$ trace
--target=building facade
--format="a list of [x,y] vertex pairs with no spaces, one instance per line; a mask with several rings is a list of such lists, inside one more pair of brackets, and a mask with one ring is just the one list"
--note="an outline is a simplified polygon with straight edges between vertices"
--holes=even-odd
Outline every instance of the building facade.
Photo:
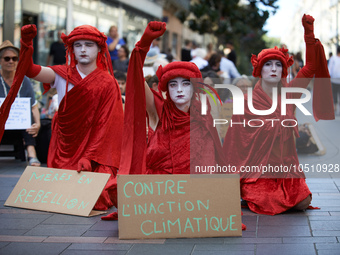
[[51,43],[57,40],[59,30],[68,33],[77,26],[87,24],[97,27],[101,31],[107,34],[110,26],[117,25],[119,35],[127,41],[128,47],[131,51],[135,44],[140,38],[149,21],[156,20],[167,22],[167,30],[161,41],[160,47],[163,52],[171,52],[175,58],[180,59],[181,48],[185,39],[196,40],[203,46],[207,44],[211,41],[209,36],[203,36],[191,31],[176,18],[175,13],[182,8],[189,8],[189,0],[172,0],[168,1],[160,0],[0,0],[0,41],[9,40],[13,42],[15,46],[20,47],[20,26],[28,24],[35,24],[38,30],[38,34],[34,41],[34,62],[45,66]]
[[340,5],[339,0],[300,0],[298,6],[294,12],[292,18],[287,23],[288,28],[283,36],[282,35],[281,41],[287,45],[289,50],[294,53],[301,51],[303,57],[305,54],[305,46],[303,34],[304,32],[301,22],[303,14],[310,14],[315,18],[314,29],[316,38],[320,39],[320,40],[323,45],[327,59],[330,52],[331,53],[336,54],[336,45],[339,44],[339,17]]

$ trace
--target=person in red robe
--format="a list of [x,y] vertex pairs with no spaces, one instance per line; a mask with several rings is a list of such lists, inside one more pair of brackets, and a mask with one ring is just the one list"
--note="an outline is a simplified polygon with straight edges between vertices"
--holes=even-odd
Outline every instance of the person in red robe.
[[[158,68],[156,73],[159,79],[158,92],[151,90],[144,80],[142,70],[145,57],[153,40],[162,35],[166,30],[164,22],[150,22],[147,27],[140,41],[137,43],[130,59],[129,70],[127,77],[125,118],[123,144],[125,145],[123,149],[120,170],[120,174],[190,174],[190,163],[212,165],[222,157],[221,146],[216,129],[212,127],[212,118],[210,114],[205,115],[201,114],[200,86],[202,86],[202,75],[195,63],[177,61]],[[146,127],[136,124],[145,122],[147,116],[149,126],[148,141],[146,145]],[[130,148],[139,147],[139,154],[133,154],[134,150]],[[129,157],[128,153],[134,155]]]
[[[116,177],[120,160],[121,140],[123,124],[123,113],[121,95],[118,83],[114,77],[106,43],[106,36],[93,26],[83,25],[75,28],[68,36],[62,33],[62,39],[67,47],[67,56],[70,60],[64,65],[59,65],[51,67],[44,67],[33,64],[32,58],[26,75],[34,79],[44,83],[45,91],[54,86],[58,91],[59,108],[53,119],[52,128],[52,135],[49,149],[47,166],[49,167],[82,171],[89,171],[110,174],[110,178],[93,209],[100,210],[106,210],[114,205],[117,206]],[[35,25],[27,25],[22,28],[22,49],[32,47],[32,33],[36,33]]]
[[[236,125],[230,125],[225,138],[223,148],[227,163],[237,168],[241,175],[241,196],[251,211],[261,214],[273,215],[281,213],[291,209],[303,210],[309,207],[312,198],[311,193],[305,181],[304,173],[299,170],[299,163],[295,145],[294,135],[298,136],[297,122],[295,116],[295,105],[288,104],[286,115],[281,115],[281,89],[286,87],[293,88],[306,88],[311,80],[315,76],[313,96],[313,110],[315,119],[334,119],[334,110],[332,104],[332,97],[327,64],[321,43],[314,37],[313,26],[314,18],[308,15],[303,15],[302,22],[305,31],[306,53],[306,64],[299,72],[296,78],[289,83],[286,82],[289,67],[293,64],[293,59],[287,54],[288,50],[284,48],[263,49],[257,56],[253,55],[251,60],[253,67],[253,77],[260,77],[252,93],[252,105],[257,110],[268,110],[273,106],[273,98],[277,97],[278,106],[270,115],[260,115],[252,113],[248,107],[248,100],[245,95],[244,107],[245,111],[244,115],[233,115],[232,122]],[[278,173],[244,171],[246,167],[250,168],[255,166],[282,169],[286,166],[285,170]],[[301,97],[301,93],[287,93],[287,99],[297,99]],[[273,88],[277,89],[277,93],[273,92]],[[322,81],[317,77],[323,77]],[[272,122],[271,118],[277,120]],[[257,125],[262,127],[251,127]]]
[[[164,67],[160,66],[156,73],[159,79],[158,92],[150,89],[143,76],[143,64],[147,53],[153,40],[162,35],[166,30],[164,22],[149,22],[140,41],[136,43],[130,59],[127,77],[123,143],[121,162],[118,174],[195,174],[194,165],[216,165],[216,161],[222,166],[223,157],[221,144],[216,130],[212,125],[212,115],[201,115],[200,86],[202,86],[202,74],[194,63],[177,61],[168,64]],[[105,220],[117,220],[117,212],[101,218]],[[145,120],[148,119],[149,127],[148,140],[146,134]]]

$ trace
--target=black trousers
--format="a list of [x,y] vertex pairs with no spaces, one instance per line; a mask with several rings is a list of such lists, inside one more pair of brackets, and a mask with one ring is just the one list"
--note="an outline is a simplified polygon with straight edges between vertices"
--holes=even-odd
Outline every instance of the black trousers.
[[27,147],[29,145],[31,145],[36,146],[36,142],[34,137],[26,132],[26,130],[5,130],[1,143],[2,144],[14,144],[23,140],[24,142],[25,147]]

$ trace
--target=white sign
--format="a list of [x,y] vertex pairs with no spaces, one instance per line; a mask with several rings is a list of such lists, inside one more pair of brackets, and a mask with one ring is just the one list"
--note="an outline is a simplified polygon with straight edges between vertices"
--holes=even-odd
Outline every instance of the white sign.
[[[16,98],[11,107],[10,113],[5,125],[5,130],[15,130],[26,129],[30,127],[31,127],[31,98],[27,97],[23,97],[19,98]],[[1,106],[5,99],[6,98],[0,98],[0,106]]]

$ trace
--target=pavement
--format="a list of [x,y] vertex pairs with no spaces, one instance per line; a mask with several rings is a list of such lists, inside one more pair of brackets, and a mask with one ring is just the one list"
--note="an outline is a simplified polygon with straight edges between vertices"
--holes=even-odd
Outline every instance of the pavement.
[[[118,240],[118,221],[102,221],[99,216],[89,218],[8,207],[3,205],[25,168],[27,163],[10,158],[0,158],[0,254],[51,255],[58,255],[116,254],[123,255],[145,254],[180,255],[185,254],[199,255],[208,254],[220,255],[224,254],[247,255],[276,254],[305,255],[330,255],[340,254],[340,176],[336,173],[322,173],[307,174],[307,183],[313,194],[312,206],[320,206],[320,210],[292,211],[274,216],[258,215],[242,207],[243,214],[242,221],[247,225],[247,230],[243,232],[241,237],[198,238],[186,239],[155,239],[133,240]],[[312,123],[326,150],[325,154],[321,156],[309,155],[299,155],[300,163],[312,165],[316,169],[323,164],[330,165],[340,164],[340,137],[339,133],[340,121],[339,115],[332,121],[320,121],[316,123],[313,119],[299,116],[299,123],[308,122]]]

